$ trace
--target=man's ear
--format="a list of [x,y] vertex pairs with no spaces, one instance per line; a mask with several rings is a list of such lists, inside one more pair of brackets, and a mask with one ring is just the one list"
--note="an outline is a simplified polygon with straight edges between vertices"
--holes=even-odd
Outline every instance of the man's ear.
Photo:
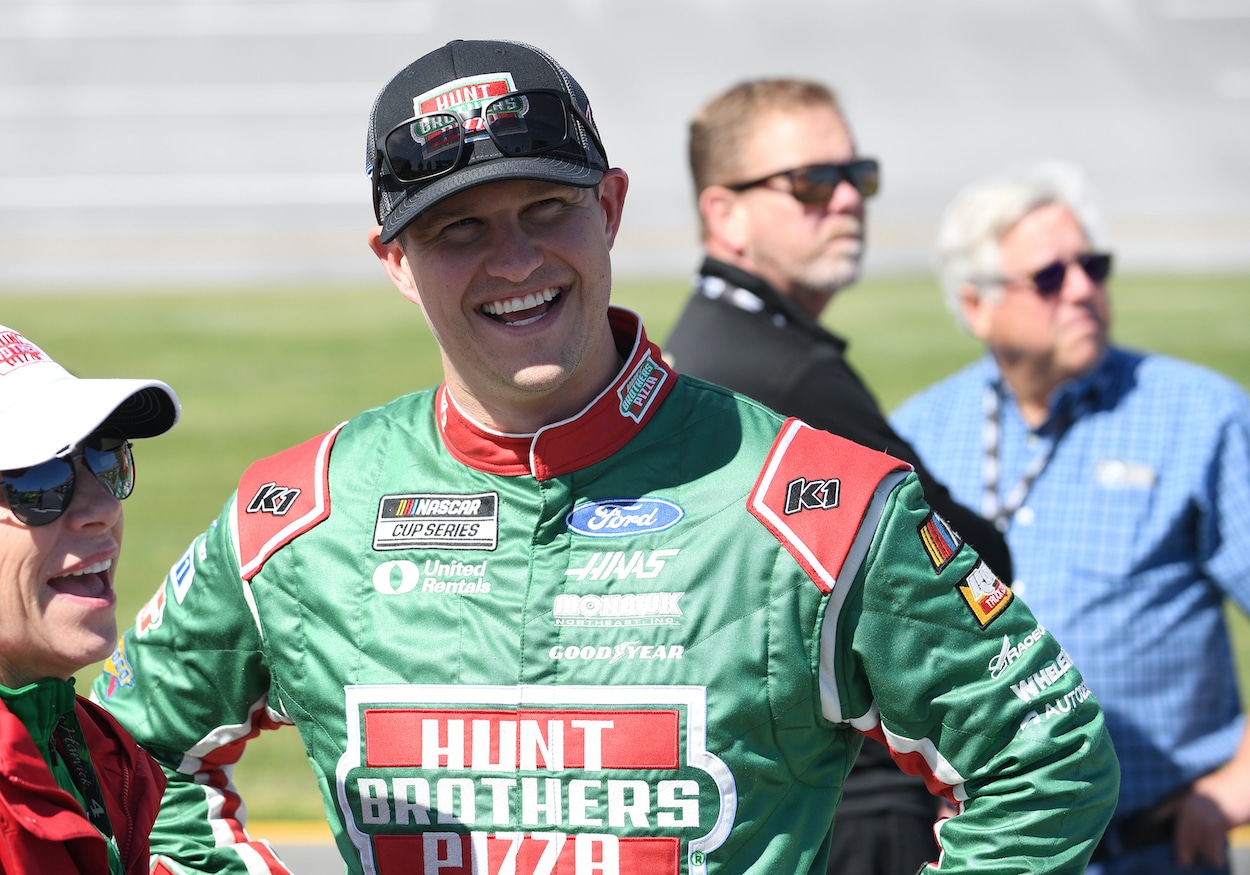
[[699,193],[698,206],[706,231],[705,246],[712,255],[728,255],[741,256],[745,252],[748,240],[746,214],[736,193],[730,189],[719,185],[709,185]]
[[960,286],[957,294],[961,314],[970,334],[984,341],[989,335],[991,314],[996,302],[986,297],[982,290],[972,283],[964,282]]
[[368,237],[369,245],[381,263],[389,278],[399,291],[408,299],[419,304],[419,295],[405,254],[397,239],[387,243],[381,242],[381,225],[369,230]]
[[605,230],[608,248],[610,249],[620,228],[624,204],[629,182],[627,174],[621,168],[612,168],[605,172],[598,186],[600,204],[605,213]]

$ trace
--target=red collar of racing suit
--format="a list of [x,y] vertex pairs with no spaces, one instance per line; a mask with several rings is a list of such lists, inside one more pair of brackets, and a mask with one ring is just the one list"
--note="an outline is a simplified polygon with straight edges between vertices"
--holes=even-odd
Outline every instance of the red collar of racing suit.
[[606,459],[630,441],[647,422],[675,383],[676,373],[662,359],[659,348],[647,339],[640,317],[631,311],[611,306],[608,316],[613,336],[626,361],[614,380],[583,410],[571,418],[548,425],[532,434],[506,434],[494,431],[470,419],[456,404],[445,384],[439,387],[436,402],[439,432],[448,451],[461,462],[479,471],[508,476],[531,474],[540,481],[565,474]]

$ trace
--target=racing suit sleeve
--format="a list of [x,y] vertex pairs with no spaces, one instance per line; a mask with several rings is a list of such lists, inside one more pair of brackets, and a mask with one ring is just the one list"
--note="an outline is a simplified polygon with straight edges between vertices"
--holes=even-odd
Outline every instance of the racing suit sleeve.
[[937,826],[941,856],[925,872],[1017,875],[1024,872],[1081,873],[1109,820],[1118,797],[1119,767],[1100,707],[1062,647],[949,524],[929,509],[917,477],[896,475],[884,480],[858,540],[861,560],[853,583],[840,598],[835,588],[822,628],[822,706],[828,718],[845,722],[886,744],[903,771],[923,776],[931,791],[947,797],[958,813]]
[[151,839],[154,873],[245,875],[290,873],[267,842],[250,838],[245,829],[245,809],[230,776],[248,741],[262,731],[290,722],[278,704],[269,701],[269,672],[262,653],[262,634],[246,587],[241,578],[231,526],[234,498],[216,522],[190,545],[125,634],[93,687],[92,698],[104,705],[160,763],[168,782]]

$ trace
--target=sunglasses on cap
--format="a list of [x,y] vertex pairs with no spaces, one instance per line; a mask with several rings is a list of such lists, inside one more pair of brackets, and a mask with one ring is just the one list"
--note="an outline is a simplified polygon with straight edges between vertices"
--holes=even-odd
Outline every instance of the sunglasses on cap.
[[381,139],[380,149],[394,178],[403,183],[426,183],[450,173],[459,167],[467,155],[466,142],[488,135],[504,158],[539,155],[559,149],[575,140],[575,124],[581,124],[606,163],[606,151],[588,118],[562,91],[534,89],[509,93],[483,105],[470,118],[451,111],[420,115],[400,123]]
[[52,523],[64,513],[74,496],[77,477],[76,459],[81,458],[88,469],[111,495],[120,500],[128,497],[134,489],[135,467],[130,443],[122,438],[94,434],[86,440],[79,450],[27,468],[0,471],[0,483],[6,503],[15,517],[27,526],[35,527]]
[[849,182],[864,198],[876,195],[879,185],[879,163],[875,159],[863,158],[844,163],[812,165],[778,172],[752,181],[724,186],[734,191],[744,191],[751,188],[765,185],[775,178],[786,177],[791,185],[788,193],[801,203],[811,205],[828,203],[837,187],[843,181]]
[[[1057,295],[1063,287],[1068,269],[1072,264],[1078,265],[1092,283],[1101,284],[1109,277],[1114,257],[1109,253],[1083,253],[1075,257],[1072,262],[1055,261],[1025,277],[1042,297],[1051,297]],[[1018,282],[1021,280],[1003,279],[1003,283]]]

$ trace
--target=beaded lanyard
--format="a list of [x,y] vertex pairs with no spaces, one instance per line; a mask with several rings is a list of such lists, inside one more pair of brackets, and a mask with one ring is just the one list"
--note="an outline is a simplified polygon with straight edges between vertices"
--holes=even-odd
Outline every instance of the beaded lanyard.
[[982,504],[982,515],[991,521],[1000,532],[1006,533],[1015,514],[1024,503],[1034,482],[1041,474],[1049,463],[1055,448],[1070,423],[1070,417],[1064,415],[1057,422],[1054,436],[1042,451],[1031,462],[1021,478],[1010,491],[1005,500],[1000,500],[998,492],[1001,469],[1000,453],[1002,432],[1001,409],[998,393],[993,385],[987,385],[984,397],[985,422],[983,428],[983,441],[985,452],[982,468],[984,486]]

